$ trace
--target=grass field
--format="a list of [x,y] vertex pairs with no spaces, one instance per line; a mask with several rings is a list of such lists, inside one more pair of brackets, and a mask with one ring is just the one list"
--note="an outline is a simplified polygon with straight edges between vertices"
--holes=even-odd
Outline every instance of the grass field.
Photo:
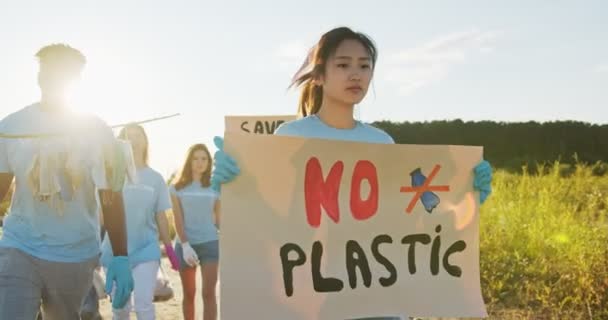
[[521,318],[540,319],[608,319],[608,176],[598,177],[592,175],[594,167],[577,165],[570,176],[562,177],[564,172],[557,162],[551,166],[538,168],[541,173],[517,175],[497,172],[493,182],[494,194],[482,208],[480,222],[480,255],[482,292],[489,311],[499,313],[508,310],[524,310]]

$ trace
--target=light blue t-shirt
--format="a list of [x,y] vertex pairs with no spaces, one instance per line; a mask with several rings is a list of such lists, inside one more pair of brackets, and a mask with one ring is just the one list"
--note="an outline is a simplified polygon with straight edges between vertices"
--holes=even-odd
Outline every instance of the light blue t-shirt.
[[310,116],[284,123],[277,128],[274,135],[291,136],[335,140],[339,140],[385,144],[394,144],[393,140],[388,134],[381,130],[372,126],[355,120],[355,127],[350,129],[339,129],[331,127],[326,124],[316,115],[310,115]]
[[[383,131],[370,125],[365,124],[359,121],[355,121],[355,127],[350,129],[339,129],[331,127],[326,124],[316,115],[310,115],[310,116],[284,123],[275,130],[275,135],[290,136],[335,140],[339,140],[383,144],[394,144],[394,140],[389,135]],[[395,320],[404,319],[403,317],[395,316],[388,317],[382,316],[380,317],[372,317],[353,319],[356,320]]]
[[[126,218],[128,241],[128,251],[129,261],[132,267],[140,263],[151,261],[159,260],[161,256],[158,239],[158,230],[156,220],[156,214],[164,214],[165,211],[171,208],[171,203],[168,188],[161,174],[154,170],[148,167],[137,169],[137,175],[135,183],[127,183],[122,191]],[[107,236],[102,243],[102,252],[101,261],[104,266],[109,266],[113,257],[112,246]]]
[[200,182],[196,181],[177,191],[173,185],[169,191],[178,197],[182,208],[184,229],[187,237],[190,244],[200,244],[212,241],[218,240],[218,232],[213,220],[215,202],[220,195],[209,187],[202,187]]
[[[15,175],[15,189],[9,211],[4,220],[3,235],[0,241],[0,246],[15,248],[41,259],[60,262],[81,262],[99,255],[99,213],[95,186],[91,174],[84,174],[72,193],[72,183],[67,181],[65,171],[56,171],[60,181],[62,195],[68,195],[63,201],[61,210],[49,201],[35,196],[30,187],[28,174],[35,156],[39,154],[41,148],[50,146],[61,154],[78,151],[88,152],[94,148],[99,148],[114,141],[113,132],[103,121],[93,116],[82,115],[69,112],[55,113],[42,110],[39,104],[33,104],[9,115],[0,121],[0,133],[13,135],[61,133],[57,138],[38,138],[30,139],[0,138],[0,172],[9,173]],[[63,139],[82,142],[77,144],[59,143]]]

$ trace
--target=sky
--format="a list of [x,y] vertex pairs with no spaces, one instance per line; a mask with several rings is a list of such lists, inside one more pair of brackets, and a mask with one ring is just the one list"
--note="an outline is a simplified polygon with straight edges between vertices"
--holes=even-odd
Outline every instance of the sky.
[[39,93],[36,83],[37,64],[34,55],[39,48],[50,43],[66,43],[83,51],[88,61],[73,108],[97,114],[110,125],[179,113],[178,117],[145,125],[150,141],[150,165],[166,176],[179,167],[189,146],[200,142],[208,144],[213,152],[212,137],[223,134],[225,115],[280,115],[296,113],[298,92],[288,89],[290,80],[303,61],[307,52],[323,33],[334,27],[347,26],[370,35],[379,47],[379,57],[372,87],[364,101],[357,106],[356,115],[360,120],[423,121],[461,119],[465,121],[534,121],[575,120],[599,124],[608,124],[608,1],[529,1],[420,1],[398,0],[354,1],[289,0],[225,1],[124,1],[56,0],[52,1],[0,0],[0,118],[38,101]]

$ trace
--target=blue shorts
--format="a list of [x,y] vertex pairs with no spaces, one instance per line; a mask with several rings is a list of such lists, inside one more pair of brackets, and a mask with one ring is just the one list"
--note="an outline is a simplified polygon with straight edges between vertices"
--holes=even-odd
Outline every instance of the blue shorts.
[[[219,260],[219,244],[218,240],[196,244],[191,244],[191,246],[196,253],[199,260],[201,264],[210,263],[217,263]],[[180,265],[180,270],[190,266],[185,262],[183,256],[183,252],[181,244],[178,242],[176,242],[175,249],[176,254],[178,258]]]

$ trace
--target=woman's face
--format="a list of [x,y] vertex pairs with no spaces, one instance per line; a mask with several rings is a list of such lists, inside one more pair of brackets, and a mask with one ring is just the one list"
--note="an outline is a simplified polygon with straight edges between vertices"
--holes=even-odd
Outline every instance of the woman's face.
[[198,150],[193,153],[192,162],[191,160],[192,171],[194,175],[200,175],[204,173],[208,170],[209,164],[209,158],[207,154],[204,150]]
[[126,128],[126,138],[130,143],[135,157],[141,156],[142,158],[144,155],[144,153],[147,147],[147,143],[146,138],[144,134],[140,129],[136,128]]
[[343,40],[336,49],[334,54],[330,56],[325,66],[325,73],[320,79],[316,80],[323,88],[323,93],[325,97],[343,104],[348,104],[352,105],[357,104],[363,100],[368,90],[373,75],[372,62],[368,51],[358,40]]

